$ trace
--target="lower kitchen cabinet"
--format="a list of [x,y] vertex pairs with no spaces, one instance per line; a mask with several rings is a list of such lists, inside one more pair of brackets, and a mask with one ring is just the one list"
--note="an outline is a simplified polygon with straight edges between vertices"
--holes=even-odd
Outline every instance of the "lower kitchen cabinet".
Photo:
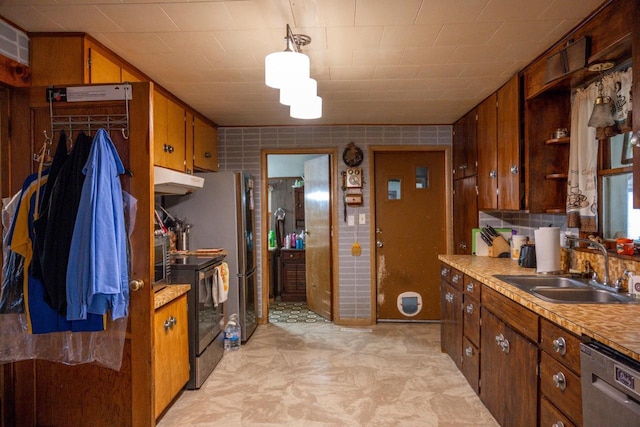
[[537,370],[538,352],[537,345],[525,338],[490,312],[482,306],[482,333],[481,340],[482,356],[480,364],[480,375],[482,379],[482,387],[480,398],[501,426],[536,426],[538,409],[537,400]]
[[463,329],[462,308],[463,295],[461,289],[463,281],[463,277],[462,273],[443,264],[441,270],[441,349],[449,355],[459,369],[462,369],[462,345]]
[[189,379],[188,329],[187,310],[187,293],[156,309],[154,316],[155,361],[154,373],[155,383],[154,387],[155,401],[155,415],[157,419],[186,384]]
[[477,394],[480,394],[480,335],[481,329],[480,314],[481,312],[480,299],[482,284],[465,275],[464,278],[463,307],[462,311],[463,317],[463,340],[462,363],[462,371],[467,380]]

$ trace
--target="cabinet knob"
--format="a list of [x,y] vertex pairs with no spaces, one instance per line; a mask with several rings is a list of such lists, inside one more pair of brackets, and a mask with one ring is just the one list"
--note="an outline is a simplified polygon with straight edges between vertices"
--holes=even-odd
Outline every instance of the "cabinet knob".
[[467,292],[471,292],[470,293],[474,292],[474,283],[468,283],[466,287]]
[[174,151],[174,147],[172,145],[168,145],[168,151],[169,153],[173,153]]
[[566,342],[564,338],[563,337],[559,337],[553,341],[553,347],[556,352],[562,355],[566,355]]
[[465,242],[461,242],[460,244],[459,242],[459,248],[465,250],[467,248],[467,244]]
[[554,383],[555,387],[563,391],[566,389],[566,379],[563,373],[562,372],[558,372],[558,373],[553,375],[552,379]]
[[552,423],[552,427],[565,427],[563,422],[562,421],[558,421],[553,424]]
[[445,267],[441,269],[441,276],[447,276],[449,274],[450,270],[450,269]]
[[453,276],[451,280],[452,280],[453,283],[458,283],[460,279],[460,276],[457,274]]
[[466,356],[471,357],[473,356],[473,348],[470,346],[466,348],[465,351]]
[[163,146],[163,150],[164,152],[168,152],[169,150],[169,146],[168,144],[164,144]]
[[490,178],[496,178],[497,176],[497,171],[495,170],[491,170],[489,174]]
[[517,165],[513,165],[512,167],[511,165],[510,172],[513,174],[518,174],[518,167]]
[[208,152],[205,152],[204,155],[205,159],[206,157],[207,159],[212,157],[212,153]]
[[469,304],[466,308],[467,313],[470,315],[472,315],[474,311],[474,309],[473,304]]
[[129,287],[131,291],[137,291],[143,288],[144,286],[144,282],[141,280],[134,279],[129,282]]

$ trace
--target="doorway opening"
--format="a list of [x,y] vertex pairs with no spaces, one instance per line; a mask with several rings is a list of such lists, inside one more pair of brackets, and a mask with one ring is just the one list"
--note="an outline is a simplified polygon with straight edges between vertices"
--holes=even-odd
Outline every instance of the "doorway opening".
[[262,322],[270,322],[270,309],[278,315],[271,317],[275,323],[278,318],[290,323],[296,321],[296,314],[304,322],[317,315],[319,321],[333,321],[333,310],[337,296],[333,286],[337,272],[331,260],[336,258],[334,250],[337,246],[334,241],[333,225],[336,216],[335,163],[336,156],[335,149],[282,150],[262,151],[262,211],[261,226],[264,231],[261,235],[262,250]]

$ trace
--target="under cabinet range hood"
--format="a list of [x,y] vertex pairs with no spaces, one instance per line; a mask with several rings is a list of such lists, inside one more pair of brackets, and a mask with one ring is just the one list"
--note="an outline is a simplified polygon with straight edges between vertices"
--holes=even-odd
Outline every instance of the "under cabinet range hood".
[[204,183],[204,178],[165,168],[156,166],[154,166],[154,191],[156,195],[161,194],[183,195],[203,187]]

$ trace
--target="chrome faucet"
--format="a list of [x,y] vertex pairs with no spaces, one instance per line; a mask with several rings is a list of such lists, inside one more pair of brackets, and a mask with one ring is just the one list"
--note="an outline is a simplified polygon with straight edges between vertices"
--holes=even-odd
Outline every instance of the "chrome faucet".
[[604,269],[603,280],[602,282],[598,282],[595,272],[592,282],[598,285],[611,286],[609,274],[608,253],[606,247],[602,244],[596,241],[591,240],[567,235],[567,240],[571,240],[577,242],[581,242],[591,244],[598,248],[602,253],[604,257]]

